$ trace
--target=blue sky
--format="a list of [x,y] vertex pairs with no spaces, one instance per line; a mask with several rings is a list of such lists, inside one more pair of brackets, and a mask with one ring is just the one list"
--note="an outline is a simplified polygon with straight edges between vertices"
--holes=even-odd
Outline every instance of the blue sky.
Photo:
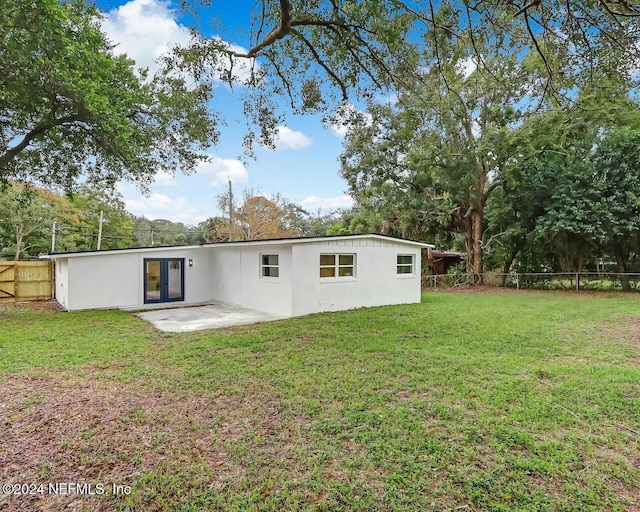
[[[220,213],[214,201],[217,195],[225,191],[228,176],[232,181],[238,198],[246,187],[268,195],[277,192],[313,212],[320,208],[327,209],[350,206],[352,201],[346,194],[346,184],[339,176],[339,161],[344,133],[323,125],[321,116],[287,115],[286,123],[280,127],[276,150],[257,147],[255,159],[242,163],[237,159],[242,153],[242,137],[244,128],[240,95],[222,84],[215,88],[213,108],[221,112],[228,124],[221,128],[220,143],[209,151],[210,161],[200,167],[197,173],[187,176],[178,173],[174,176],[159,175],[149,194],[145,197],[131,184],[121,183],[119,188],[129,211],[152,219],[161,218],[193,224]],[[168,45],[188,43],[189,36],[183,21],[177,18],[171,2],[159,0],[98,0],[97,4],[106,16],[102,26],[109,39],[117,45],[116,52],[128,54],[141,67],[154,67],[153,60],[163,53]],[[246,48],[250,46],[250,41],[243,34],[249,34],[250,11],[255,1],[238,0],[232,1],[216,1],[202,17],[217,16],[222,23],[220,32],[203,35],[221,37],[231,44]]]

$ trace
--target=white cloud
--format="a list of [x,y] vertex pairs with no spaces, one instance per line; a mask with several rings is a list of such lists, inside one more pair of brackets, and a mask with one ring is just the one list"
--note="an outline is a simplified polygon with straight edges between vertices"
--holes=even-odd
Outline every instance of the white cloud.
[[161,0],[133,0],[108,12],[101,26],[109,38],[118,45],[115,49],[116,53],[125,53],[136,62],[136,67],[148,67],[151,75],[157,70],[158,66],[154,61],[165,53],[174,45],[186,45],[190,39],[189,30],[176,22],[174,13],[169,7],[169,3]]
[[[110,40],[116,44],[115,53],[125,53],[136,62],[136,68],[149,68],[151,76],[159,67],[155,60],[167,53],[174,46],[186,46],[193,40],[189,28],[176,22],[176,13],[169,7],[171,2],[162,0],[132,0],[106,13],[102,28]],[[231,80],[238,84],[246,83],[251,77],[254,69],[258,71],[259,67],[254,59],[234,58],[232,67],[228,58],[222,55],[219,60],[210,70],[212,74],[211,78],[216,82],[221,82],[220,76],[231,74]],[[240,54],[247,53],[247,49],[214,36],[212,40],[216,43]]]
[[398,94],[394,92],[395,93],[390,93],[386,95],[378,95],[375,97],[375,101],[382,105],[394,106],[398,104],[399,98]]
[[139,199],[124,199],[127,210],[137,216],[143,216],[151,220],[158,219],[166,219],[175,222],[181,222],[189,224],[195,224],[206,219],[206,215],[199,214],[195,208],[189,206],[186,197],[178,197],[172,198],[166,195],[157,193],[153,193],[147,197],[142,197]]
[[178,185],[178,181],[173,174],[161,171],[155,175],[153,185],[152,183],[151,187],[172,187]]
[[477,69],[477,63],[474,59],[470,57],[466,57],[457,63],[456,68],[457,73],[461,74],[465,79],[469,78]]
[[301,201],[301,206],[306,210],[310,212],[314,212],[318,210],[328,210],[340,208],[349,208],[353,206],[354,202],[350,196],[343,194],[345,195],[324,198],[315,196],[309,196]]
[[211,174],[215,176],[209,185],[217,186],[227,185],[229,178],[235,184],[244,183],[248,182],[249,176],[244,164],[238,160],[232,159],[226,159],[216,156],[211,156],[208,161],[199,163],[195,172],[202,174]]
[[302,149],[311,145],[312,143],[311,139],[302,132],[293,130],[285,126],[281,125],[277,127],[277,133],[274,140],[275,148],[276,150],[289,149]]
[[364,123],[365,125],[370,126],[373,121],[371,114],[360,110],[353,105],[348,103],[347,103],[340,106],[334,115],[325,120],[325,125],[329,127],[333,132],[336,135],[341,138],[345,137],[353,126]]

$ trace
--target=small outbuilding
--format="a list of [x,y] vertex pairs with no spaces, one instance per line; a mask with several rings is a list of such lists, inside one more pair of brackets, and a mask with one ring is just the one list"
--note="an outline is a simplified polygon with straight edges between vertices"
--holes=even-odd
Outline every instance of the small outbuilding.
[[433,245],[376,234],[361,234],[218,243],[189,246],[139,248],[50,254],[43,257],[55,261],[55,298],[67,310],[110,308],[142,309],[157,305],[192,305],[218,301],[288,317],[362,307],[420,302],[421,284],[421,251]]
[[432,275],[443,275],[448,273],[450,269],[457,266],[461,263],[465,262],[466,258],[465,253],[436,250],[429,247],[427,255],[427,265],[431,271]]

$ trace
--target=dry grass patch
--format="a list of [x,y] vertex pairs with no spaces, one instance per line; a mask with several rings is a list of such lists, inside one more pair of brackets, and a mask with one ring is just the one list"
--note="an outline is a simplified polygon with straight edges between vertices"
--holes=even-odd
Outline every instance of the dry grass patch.
[[[202,476],[201,485],[213,489],[222,489],[236,481],[243,468],[231,461],[226,448],[227,443],[237,441],[252,431],[263,437],[278,437],[281,414],[279,405],[268,397],[255,396],[251,403],[224,396],[208,399],[153,392],[120,384],[77,378],[26,378],[10,377],[3,381],[0,408],[2,414],[0,456],[3,461],[0,480],[6,483],[80,482],[135,485],[136,480],[146,473],[178,467],[183,474],[188,467]],[[44,496],[4,496],[0,504],[4,510],[58,510],[83,507],[93,510],[114,510],[113,496],[78,496],[58,497]]]
[[[637,366],[640,362],[640,317],[636,316],[625,315],[606,322],[589,322],[571,330],[564,329],[558,332],[558,337],[563,340],[593,347],[593,358],[587,357],[578,353],[559,356],[548,358],[553,362],[567,362],[590,363],[596,362],[602,365],[614,365],[620,363],[620,354],[624,356],[624,361]],[[602,358],[603,351],[615,353],[616,357],[608,361]]]

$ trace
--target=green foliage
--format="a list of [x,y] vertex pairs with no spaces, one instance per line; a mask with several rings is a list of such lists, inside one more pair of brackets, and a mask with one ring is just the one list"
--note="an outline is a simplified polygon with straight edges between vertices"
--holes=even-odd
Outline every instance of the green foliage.
[[119,194],[108,189],[82,185],[74,195],[60,195],[48,190],[38,188],[18,182],[11,182],[3,187],[3,191],[0,195],[0,247],[3,255],[17,260],[37,256],[51,251],[53,227],[55,222],[56,235],[55,252],[97,249],[100,213],[104,213],[101,243],[101,249],[129,247],[133,244],[132,220],[130,215],[126,210]]
[[[526,156],[520,165],[512,167],[504,177],[503,190],[489,204],[489,226],[487,241],[492,266],[508,271],[516,260],[520,271],[558,270],[563,271],[580,271],[584,266],[594,268],[597,261],[615,262],[618,272],[628,272],[631,261],[640,251],[637,234],[638,190],[637,178],[640,167],[632,149],[637,139],[640,107],[627,98],[624,91],[614,98],[589,93],[580,98],[579,109],[570,114],[558,109],[530,119],[519,128],[515,137],[524,148],[522,152]],[[608,106],[606,112],[592,107],[597,104]]]
[[326,231],[326,235],[343,235],[348,234],[350,233],[348,229],[339,223],[333,223]]
[[144,217],[133,217],[133,246],[140,247],[163,246],[188,245],[195,245],[211,241],[207,235],[210,229],[207,223],[203,222],[196,226],[192,226],[179,222],[173,222],[166,219],[160,219],[150,220]]
[[[433,90],[418,86],[425,66],[431,67],[456,89],[456,80],[449,80],[458,61],[473,61],[489,76],[493,76],[496,89],[504,85],[499,56],[517,56],[526,71],[539,77],[526,91],[532,102],[548,97],[560,102],[592,80],[635,80],[638,66],[637,45],[640,29],[637,23],[637,6],[619,0],[605,5],[596,2],[566,3],[560,0],[528,3],[524,6],[490,0],[473,3],[456,1],[422,2],[375,0],[348,2],[262,0],[250,11],[251,21],[242,33],[251,35],[240,44],[249,50],[241,53],[220,38],[198,38],[189,49],[179,51],[175,61],[207,80],[225,80],[231,84],[246,84],[245,113],[250,120],[246,146],[250,152],[257,138],[263,143],[271,144],[283,109],[279,109],[273,98],[286,98],[293,112],[333,112],[352,98],[365,101],[380,95],[410,94],[419,102],[430,103]],[[200,1],[186,0],[181,4],[191,14],[200,14]],[[429,50],[429,59],[422,58],[425,49]],[[225,28],[215,25],[215,29],[221,34]],[[449,58],[454,51],[457,55],[452,62]]]
[[81,0],[28,0],[22,3],[0,0],[0,38],[0,181],[17,180],[72,190],[82,178],[112,186],[120,179],[127,179],[145,187],[159,170],[192,170],[203,157],[201,153],[216,140],[215,124],[207,105],[212,89],[204,85],[189,86],[167,65],[155,77],[137,76],[132,63],[126,56],[115,56],[112,46],[100,31],[98,10]]
[[485,227],[484,212],[487,200],[501,182],[503,172],[515,161],[511,138],[515,127],[525,115],[518,107],[525,99],[527,89],[534,79],[518,62],[515,57],[497,56],[490,61],[497,74],[491,75],[467,58],[463,47],[445,36],[425,50],[425,62],[438,61],[424,71],[419,86],[430,93],[429,101],[421,101],[410,94],[402,95],[395,106],[370,105],[371,123],[362,123],[348,133],[342,158],[342,175],[347,181],[361,215],[357,222],[379,223],[375,230],[433,241],[436,237],[449,245],[458,236],[464,237],[469,266],[477,272],[482,272],[482,237]]
[[[101,249],[110,249],[131,247],[134,243],[132,215],[127,212],[121,195],[113,190],[89,184],[83,184],[78,187],[76,192],[68,196],[70,207],[66,214],[69,220],[62,219],[61,225],[58,229],[63,237],[59,240],[58,251],[64,250],[69,251],[82,248],[87,249],[96,249],[100,220],[100,212],[102,212],[102,224]],[[67,241],[67,237],[74,236],[78,240],[73,243]]]
[[50,233],[53,222],[64,209],[61,205],[61,199],[53,194],[18,183],[3,186],[0,196],[0,246],[3,256],[8,256],[16,260],[23,259],[27,256],[45,252],[50,245],[50,237],[46,237],[45,233]]

